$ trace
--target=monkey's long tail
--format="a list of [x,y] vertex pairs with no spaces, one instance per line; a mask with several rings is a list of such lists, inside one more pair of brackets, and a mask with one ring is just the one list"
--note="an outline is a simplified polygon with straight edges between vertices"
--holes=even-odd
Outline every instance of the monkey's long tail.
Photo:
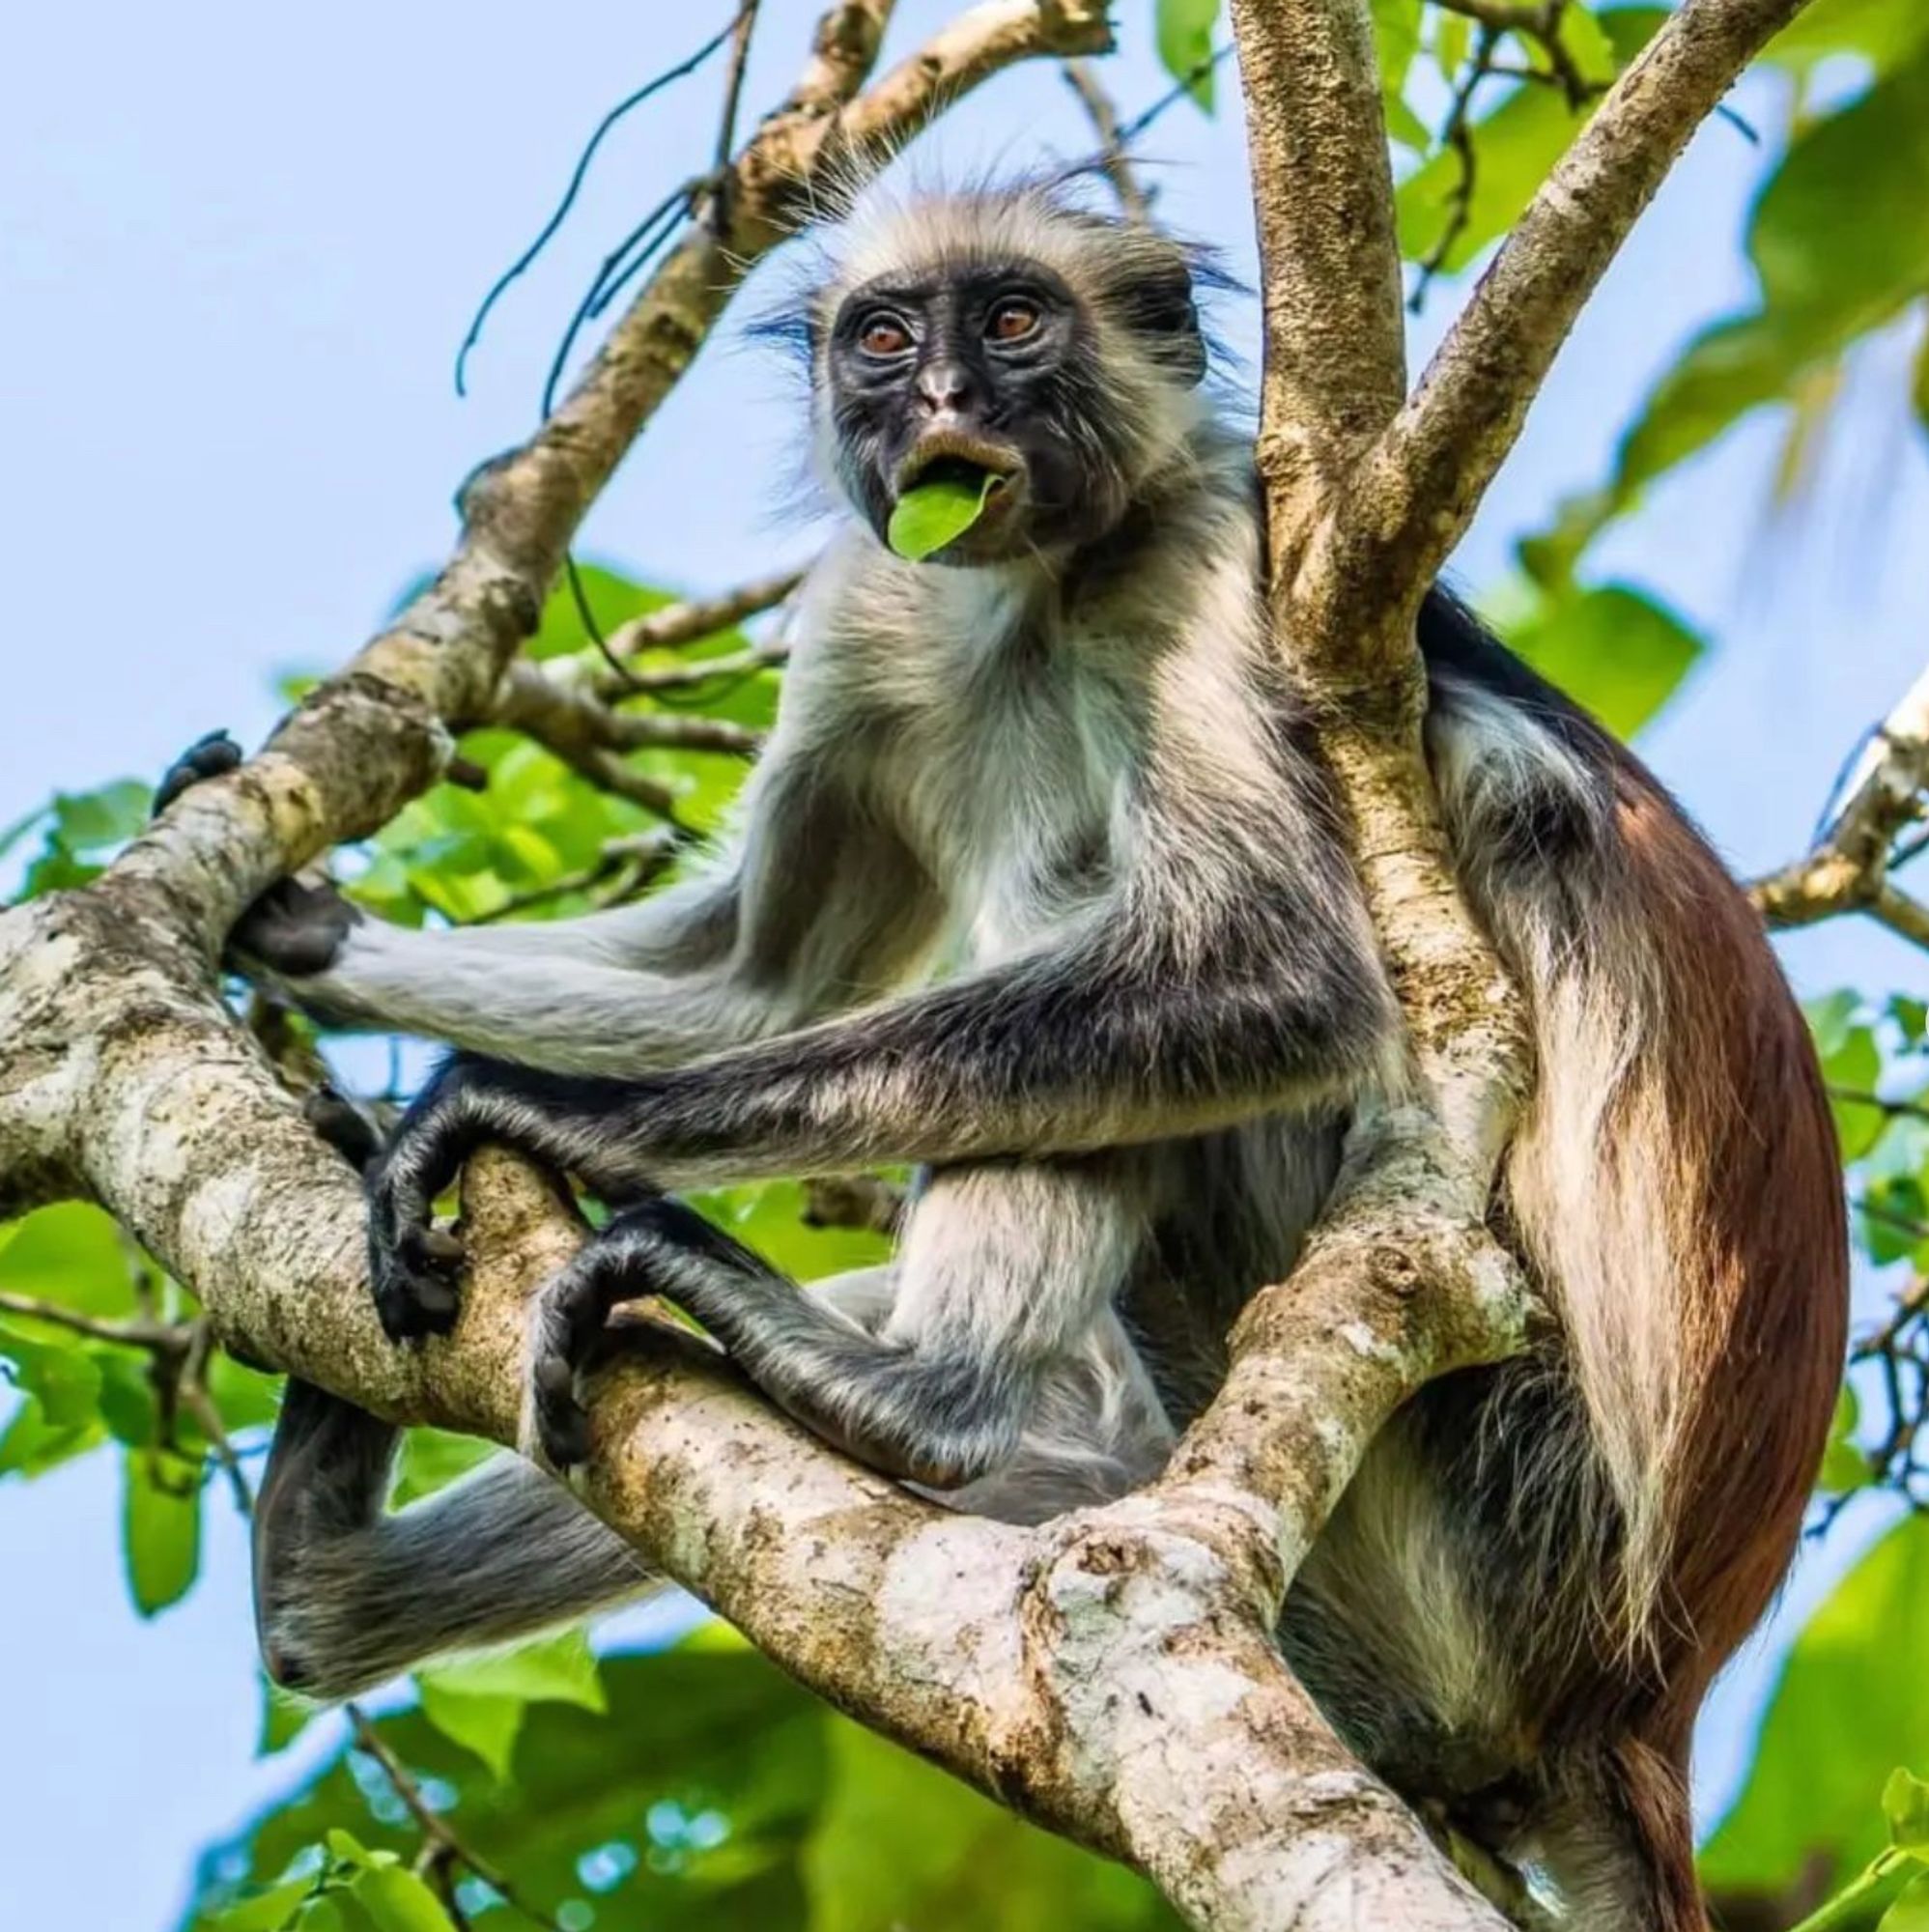
[[330,1701],[355,1694],[441,1652],[507,1641],[664,1586],[630,1548],[553,1480],[518,1457],[499,1457],[434,1496],[391,1515],[383,1509],[399,1430],[323,1390],[290,1379],[254,1518],[254,1566],[257,1625],[264,1662],[276,1683]]

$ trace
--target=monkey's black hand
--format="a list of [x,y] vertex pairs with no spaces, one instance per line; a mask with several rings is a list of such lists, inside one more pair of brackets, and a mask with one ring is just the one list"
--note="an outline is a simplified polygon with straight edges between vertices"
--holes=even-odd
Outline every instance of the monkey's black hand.
[[158,817],[171,804],[193,785],[234,770],[243,761],[243,751],[225,729],[216,729],[194,742],[164,772],[155,791],[150,817]]
[[378,1315],[388,1337],[396,1342],[447,1332],[458,1311],[456,1282],[464,1258],[459,1238],[433,1221],[434,1203],[453,1180],[478,1137],[465,1101],[467,1062],[459,1055],[446,1061],[404,1115],[387,1146],[368,1166],[370,1280]]
[[293,877],[278,881],[249,906],[231,934],[230,946],[244,968],[254,966],[279,978],[300,980],[325,972],[337,961],[350,933],[363,916],[327,882],[311,884]]

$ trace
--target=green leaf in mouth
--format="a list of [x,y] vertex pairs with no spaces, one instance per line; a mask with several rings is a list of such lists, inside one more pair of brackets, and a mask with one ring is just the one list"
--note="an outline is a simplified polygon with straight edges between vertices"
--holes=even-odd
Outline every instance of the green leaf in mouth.
[[978,522],[1002,479],[989,469],[970,479],[948,475],[922,483],[904,493],[893,510],[887,531],[890,548],[905,560],[920,561],[949,545]]

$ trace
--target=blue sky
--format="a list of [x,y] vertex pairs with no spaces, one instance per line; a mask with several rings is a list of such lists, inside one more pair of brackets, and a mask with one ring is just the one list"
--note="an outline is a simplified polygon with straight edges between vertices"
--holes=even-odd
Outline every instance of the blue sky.
[[[526,433],[558,330],[609,242],[709,152],[718,74],[665,95],[614,138],[567,235],[498,310],[457,402],[449,363],[477,296],[541,222],[586,132],[612,100],[705,37],[723,3],[669,10],[569,0],[537,11],[486,0],[294,11],[206,0],[190,10],[32,8],[11,22],[0,95],[0,445],[5,452],[9,698],[0,713],[0,824],[61,785],[157,770],[213,724],[256,740],[275,716],[274,675],[337,664],[452,534],[451,493],[472,464]],[[0,1491],[1,1916],[21,1926],[84,1921],[101,1932],[156,1932],[172,1922],[195,1849],[290,1776],[250,1762],[255,1694],[241,1535],[215,1504],[205,1576],[190,1601],[151,1628],[135,1622],[120,1587],[112,1472],[103,1464]],[[1775,426],[1748,426],[1667,486],[1596,560],[1669,597],[1719,644],[1642,747],[1743,872],[1798,851],[1848,747],[1910,680],[1929,641],[1929,581],[1902,536],[1929,515],[1929,464],[1880,396],[1906,350],[1884,344],[1827,462],[1830,517],[1778,527],[1767,519]],[[1728,127],[1704,132],[1589,311],[1455,569],[1476,590],[1505,570],[1512,541],[1561,493],[1600,479],[1619,426],[1689,330],[1746,294],[1736,236],[1760,157]],[[582,548],[674,587],[717,588],[810,549],[778,511],[796,436],[785,373],[728,328],[664,412],[591,520]],[[1221,244],[1249,275],[1248,197],[1234,112],[1212,124],[1181,110],[1153,136],[1167,218]],[[999,80],[945,126],[935,146],[950,167],[1084,147],[1083,124],[1057,75],[1038,70]],[[1852,1517],[1716,1697],[1703,1727],[1704,1799],[1730,1791],[1774,1654],[1868,1526]],[[1804,934],[1784,955],[1801,989],[1920,983],[1920,962],[1860,924]],[[808,0],[767,0],[747,99],[767,102],[789,81],[815,12]],[[1130,50],[1111,78],[1128,113],[1162,90],[1148,50],[1150,0],[1121,0]],[[952,11],[947,0],[906,0],[894,45]],[[1458,291],[1446,286],[1415,330],[1416,358],[1435,340]],[[1251,304],[1234,301],[1220,320],[1236,346],[1257,349]],[[1757,83],[1745,104],[1773,128],[1777,98]]]

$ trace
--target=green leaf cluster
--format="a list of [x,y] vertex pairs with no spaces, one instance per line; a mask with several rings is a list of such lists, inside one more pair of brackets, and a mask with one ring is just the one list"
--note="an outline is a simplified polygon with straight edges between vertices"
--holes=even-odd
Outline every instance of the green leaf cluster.
[[[500,1772],[440,1722],[431,1704],[380,1720],[382,1739],[465,1844],[512,1880],[519,1897],[580,1932],[646,1932],[762,1925],[805,1932],[867,1932],[899,1923],[936,1932],[1165,1932],[1178,1921],[1140,1879],[1017,1821],[1000,1807],[832,1712],[726,1633],[712,1629],[674,1652],[607,1659],[600,1669],[604,1713],[582,1697],[568,1666],[556,1680],[520,1652],[496,1681],[529,1692],[509,1768]],[[326,1900],[346,1926],[439,1927],[440,1918],[381,1918],[382,1911],[428,1910],[417,1894],[370,1899],[370,1871],[399,1872],[419,1844],[414,1825],[378,1765],[350,1747],[292,1795],[203,1859],[197,1896],[181,1932],[251,1932],[337,1923],[299,1917]],[[471,1875],[458,1895],[479,1923],[518,1927],[530,1921]]]

